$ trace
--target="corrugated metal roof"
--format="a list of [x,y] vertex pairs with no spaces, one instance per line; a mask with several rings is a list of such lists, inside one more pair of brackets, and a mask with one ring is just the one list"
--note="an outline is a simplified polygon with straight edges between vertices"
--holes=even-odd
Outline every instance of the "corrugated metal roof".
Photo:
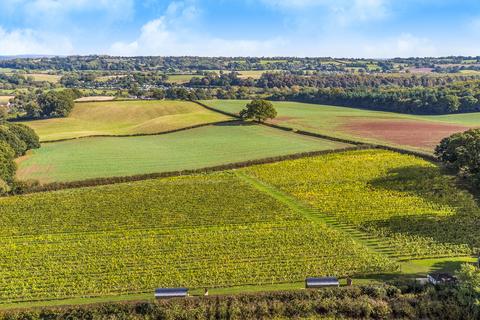
[[159,288],[155,290],[155,297],[161,298],[176,297],[184,297],[188,295],[188,289],[186,288]]
[[337,278],[335,277],[311,277],[306,279],[306,283],[307,287],[312,287],[335,286],[339,286],[339,282]]

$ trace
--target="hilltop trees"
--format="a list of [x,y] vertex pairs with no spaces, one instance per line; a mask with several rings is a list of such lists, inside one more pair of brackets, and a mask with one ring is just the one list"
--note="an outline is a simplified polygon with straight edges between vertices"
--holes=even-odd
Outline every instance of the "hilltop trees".
[[39,138],[37,134],[30,128],[21,124],[15,124],[9,123],[0,119],[0,194],[8,192],[15,181],[16,163],[14,162],[14,158],[25,154],[27,150],[40,147]]
[[465,132],[453,134],[453,135],[442,140],[440,144],[436,147],[435,154],[448,168],[453,170],[461,176],[472,182],[476,188],[480,189],[480,129],[472,129]]
[[13,108],[19,112],[24,113],[26,117],[34,119],[52,117],[64,117],[68,116],[74,106],[74,100],[81,97],[81,92],[76,89],[67,89],[62,91],[53,91],[43,92],[39,91],[35,92],[26,92],[18,94],[11,102]]
[[247,107],[241,111],[240,115],[242,119],[253,119],[257,121],[262,122],[268,119],[272,119],[276,117],[277,113],[272,103],[268,101],[264,100],[254,100],[245,106]]

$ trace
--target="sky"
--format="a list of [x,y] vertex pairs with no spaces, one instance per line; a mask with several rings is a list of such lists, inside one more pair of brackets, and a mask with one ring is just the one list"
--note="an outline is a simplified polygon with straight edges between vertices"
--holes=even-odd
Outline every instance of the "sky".
[[44,54],[53,55],[72,55],[103,54],[127,56],[147,55],[174,56],[192,55],[199,56],[288,56],[381,58],[421,56],[480,55],[480,0],[157,0],[0,0],[0,55]]

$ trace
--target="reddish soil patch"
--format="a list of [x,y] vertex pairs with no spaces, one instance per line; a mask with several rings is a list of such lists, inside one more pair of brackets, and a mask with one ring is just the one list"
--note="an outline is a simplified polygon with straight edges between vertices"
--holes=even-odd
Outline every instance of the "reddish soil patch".
[[378,120],[354,119],[340,126],[341,130],[352,135],[388,142],[398,145],[402,145],[431,150],[445,137],[457,132],[461,132],[469,129],[469,127],[458,125],[446,124],[433,122],[409,120]]

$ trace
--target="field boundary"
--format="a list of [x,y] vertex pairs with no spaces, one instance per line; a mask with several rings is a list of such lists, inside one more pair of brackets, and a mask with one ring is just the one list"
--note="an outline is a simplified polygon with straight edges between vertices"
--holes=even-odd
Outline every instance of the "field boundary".
[[[411,150],[402,148],[379,144],[364,143],[360,141],[340,138],[322,134],[302,130],[298,130],[293,128],[270,123],[258,122],[259,124],[273,128],[298,134],[312,137],[319,138],[336,142],[340,142],[355,145],[367,145],[374,149],[380,149],[397,152],[403,154],[412,155],[434,163],[438,163],[437,159],[434,155],[418,151]],[[241,120],[241,117],[237,114],[232,113],[220,110],[210,106],[208,106],[198,101],[192,101],[209,110],[217,112],[225,115],[234,117]]]
[[59,142],[69,141],[82,139],[93,138],[104,138],[108,137],[119,138],[138,137],[145,136],[155,136],[173,133],[204,127],[232,123],[239,122],[239,120],[233,119],[231,120],[219,121],[199,124],[170,130],[152,133],[141,133],[129,134],[113,135],[115,134],[107,135],[109,134],[101,135],[91,135],[71,138],[67,138],[54,140],[49,140],[41,141],[42,144],[54,143]]
[[21,194],[27,194],[54,191],[66,189],[71,189],[109,185],[155,179],[182,176],[196,174],[211,173],[221,171],[243,168],[251,166],[279,162],[287,160],[292,160],[309,157],[315,157],[321,155],[351,151],[373,149],[367,145],[359,145],[355,146],[335,149],[306,152],[264,158],[226,164],[196,169],[152,173],[118,177],[107,177],[65,182],[56,182],[31,186],[27,187]]

